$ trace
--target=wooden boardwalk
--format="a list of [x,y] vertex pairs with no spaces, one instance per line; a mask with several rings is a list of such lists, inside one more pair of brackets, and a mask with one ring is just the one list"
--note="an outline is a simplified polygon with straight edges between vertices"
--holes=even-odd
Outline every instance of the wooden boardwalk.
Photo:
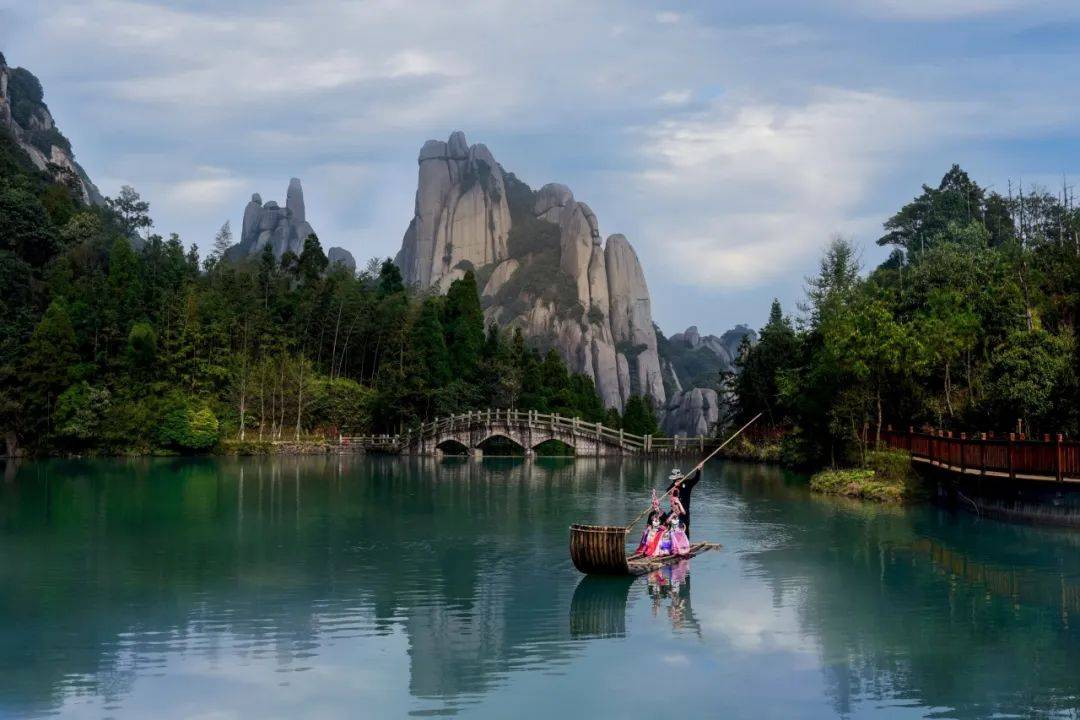
[[395,435],[341,436],[340,441],[343,445],[358,446],[369,451],[421,455],[431,455],[462,450],[473,455],[482,455],[481,446],[493,438],[505,438],[520,446],[526,455],[533,455],[538,445],[554,440],[561,442],[573,449],[576,455],[668,454],[681,453],[701,454],[718,445],[720,441],[713,437],[698,436],[656,437],[633,434],[576,418],[553,414],[507,409],[493,409],[470,412],[436,419]]
[[882,439],[887,445],[910,452],[913,461],[923,463],[962,475],[1004,478],[1015,480],[1073,483],[1080,483],[1080,443],[1065,440],[1061,434],[1054,436],[1044,435],[1042,439],[1031,439],[1022,434],[1011,433],[1006,436],[996,436],[991,433],[972,434],[945,432],[916,432],[911,428],[907,433],[890,430],[882,431]]

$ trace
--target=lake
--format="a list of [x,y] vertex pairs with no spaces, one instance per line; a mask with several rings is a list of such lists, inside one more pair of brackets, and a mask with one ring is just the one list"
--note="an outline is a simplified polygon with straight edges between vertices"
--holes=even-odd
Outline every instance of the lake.
[[1080,533],[1007,524],[932,506],[898,509],[810,495],[804,476],[757,464],[712,462],[693,496],[693,539],[719,541],[724,547],[652,577],[626,581],[582,577],[568,560],[569,523],[623,524],[647,504],[651,487],[663,487],[670,464],[638,459],[423,459],[355,456],[235,459],[52,460],[8,465],[0,489],[0,718],[297,718],[447,716],[487,718],[702,717],[750,718],[1079,716],[1080,701]]

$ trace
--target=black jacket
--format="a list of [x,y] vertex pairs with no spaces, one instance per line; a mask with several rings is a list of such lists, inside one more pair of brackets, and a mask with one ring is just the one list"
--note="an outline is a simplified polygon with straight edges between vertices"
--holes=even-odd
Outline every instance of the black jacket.
[[[679,499],[685,512],[679,518],[689,539],[690,533],[691,493],[696,484],[700,481],[701,475],[701,470],[699,469],[680,479],[681,485],[678,494]],[[666,489],[670,491],[676,481],[672,481]]]

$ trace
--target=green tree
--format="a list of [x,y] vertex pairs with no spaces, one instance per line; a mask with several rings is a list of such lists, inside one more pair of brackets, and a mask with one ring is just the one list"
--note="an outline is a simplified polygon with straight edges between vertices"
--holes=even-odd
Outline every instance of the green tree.
[[226,220],[215,235],[210,255],[217,262],[221,261],[232,244],[233,238],[230,221]]
[[791,368],[798,359],[798,339],[790,319],[784,316],[779,301],[774,299],[770,311],[769,319],[759,334],[757,343],[751,344],[745,335],[736,358],[737,372],[733,379],[734,388],[738,409],[737,417],[745,422],[758,413],[764,413],[771,425],[776,426],[788,420],[788,410],[782,405],[777,380],[779,373]]
[[992,354],[986,371],[987,393],[992,415],[999,427],[1014,427],[1016,419],[1022,420],[1027,433],[1056,432],[1062,429],[1060,419],[1068,414],[1076,379],[1076,368],[1072,361],[1076,340],[1070,335],[1058,335],[1042,330],[1030,331],[1017,331]]
[[935,189],[924,185],[922,194],[885,222],[886,233],[877,242],[881,245],[891,244],[901,247],[910,255],[921,253],[946,238],[951,224],[966,226],[973,222],[981,221],[984,197],[983,191],[958,165],[953,165]]
[[446,296],[445,317],[445,325],[447,332],[446,344],[449,350],[451,371],[455,376],[470,379],[475,378],[485,340],[483,314],[480,305],[474,272],[468,269],[462,278],[451,283]]
[[137,322],[132,327],[128,337],[127,353],[129,360],[134,368],[143,371],[149,370],[154,366],[157,355],[157,336],[153,326],[146,322]]
[[312,233],[305,238],[302,250],[297,262],[297,273],[306,284],[314,284],[325,271],[328,265],[328,260],[316,235]]
[[84,381],[67,388],[57,399],[54,421],[57,434],[67,439],[84,443],[101,440],[103,421],[110,409],[111,395],[107,389],[93,387]]
[[106,206],[114,212],[123,233],[126,237],[138,237],[140,232],[144,231],[148,232],[153,225],[149,212],[150,205],[130,186],[124,185],[116,198],[106,198]]
[[404,291],[404,284],[400,270],[397,266],[391,259],[387,258],[380,267],[378,282],[379,294],[385,296]]
[[71,370],[77,360],[75,334],[64,303],[55,299],[49,306],[30,338],[23,363],[22,382],[27,392],[27,403],[32,417],[37,420],[37,427],[29,427],[28,431],[44,429],[51,434],[52,428],[52,415],[57,396],[68,386]]
[[164,444],[183,450],[205,450],[216,444],[219,438],[219,423],[213,412],[207,406],[199,406],[189,399],[182,396],[174,396],[165,413],[159,432],[159,438]]
[[427,297],[421,304],[419,315],[412,329],[412,345],[419,362],[418,369],[425,380],[430,386],[437,388],[447,383],[451,377],[450,366],[450,357],[441,320],[442,298],[437,296]]
[[626,432],[639,435],[654,435],[658,433],[659,427],[655,415],[651,398],[647,396],[641,396],[634,394],[627,399],[622,418],[622,427]]

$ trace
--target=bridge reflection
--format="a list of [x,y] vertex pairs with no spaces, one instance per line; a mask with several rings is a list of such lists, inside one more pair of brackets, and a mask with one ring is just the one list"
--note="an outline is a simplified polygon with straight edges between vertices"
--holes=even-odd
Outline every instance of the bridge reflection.
[[627,513],[609,499],[628,490],[643,495],[651,484],[651,463],[613,459],[468,460],[344,456],[295,458],[212,460],[53,461],[23,464],[0,488],[0,604],[7,618],[48,619],[10,624],[0,636],[0,713],[23,717],[52,712],[69,695],[99,696],[119,703],[140,678],[173,657],[273,659],[283,671],[305,671],[332,645],[401,634],[408,643],[404,669],[411,696],[451,708],[486,693],[514,670],[566,663],[582,651],[568,625],[576,576],[566,556],[565,539],[570,517],[621,518]]

